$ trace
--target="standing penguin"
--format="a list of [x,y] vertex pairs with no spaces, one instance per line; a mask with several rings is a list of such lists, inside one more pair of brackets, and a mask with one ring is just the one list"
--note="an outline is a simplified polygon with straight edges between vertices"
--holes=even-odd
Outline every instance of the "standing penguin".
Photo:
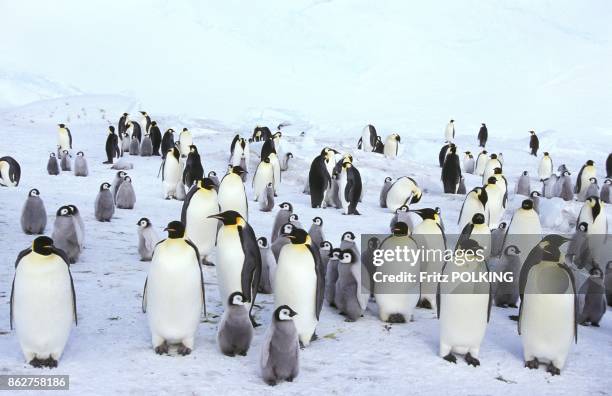
[[584,305],[580,313],[578,320],[581,325],[590,325],[595,327],[599,327],[599,324],[607,309],[606,306],[605,289],[603,273],[599,267],[594,267],[589,271],[590,276],[582,286],[579,294],[584,297]]
[[274,205],[274,195],[275,197],[273,183],[269,182],[259,200],[259,209],[264,212],[269,212],[273,209]]
[[184,225],[178,221],[171,221],[165,229],[168,233],[168,237],[156,245],[153,254],[152,260],[144,287],[143,295],[142,308],[147,315],[154,350],[158,354],[168,354],[169,344],[178,344],[178,353],[184,356],[190,354],[194,347],[194,342],[202,311],[206,314],[204,280],[197,249],[189,240],[184,238]]
[[495,294],[494,301],[497,307],[505,308],[509,307],[513,308],[517,308],[517,304],[519,296],[519,279],[522,263],[520,255],[521,253],[520,249],[514,245],[508,245],[503,249],[503,253],[499,264],[498,273],[503,274],[512,273],[512,280],[504,281],[498,283]]
[[499,168],[502,169],[502,165],[498,158],[497,154],[493,153],[487,161],[483,172],[483,180],[482,178],[483,184],[485,184],[489,177],[493,176],[495,172],[495,169]]
[[299,351],[298,332],[293,319],[298,314],[289,305],[283,305],[276,308],[274,312],[272,321],[266,335],[262,346],[261,361],[261,370],[263,380],[269,385],[274,386],[279,382],[285,380],[291,382],[298,375],[299,369]]
[[531,189],[530,183],[530,179],[527,171],[523,171],[516,184],[515,189],[515,193],[520,195],[529,196]]
[[548,179],[552,174],[553,172],[553,162],[548,152],[544,152],[538,168],[538,176],[540,180]]
[[572,185],[571,173],[568,171],[563,171],[562,175],[557,184],[560,184],[559,193],[559,197],[566,201],[572,201],[574,198],[574,189]]
[[114,198],[110,190],[111,186],[108,182],[105,182],[100,185],[99,191],[96,197],[95,202],[95,210],[94,214],[96,219],[101,222],[109,222],[114,214],[115,208]]
[[284,156],[280,158],[280,170],[283,171],[287,171],[289,168],[289,160],[293,158],[294,158],[293,154],[290,152],[284,154]]
[[107,160],[103,164],[112,164],[115,157],[120,158],[119,138],[115,132],[115,127],[110,124],[105,145],[105,149]]
[[252,228],[237,211],[229,210],[208,217],[221,221],[223,225],[219,230],[217,236],[217,262],[216,269],[220,296],[222,301],[227,305],[229,296],[235,291],[241,291],[245,298],[253,326],[257,326],[251,311],[257,295],[262,269],[262,262],[255,234]]
[[392,178],[390,177],[386,177],[383,184],[379,198],[379,204],[381,208],[386,208],[387,206],[386,201],[388,192],[392,185]]
[[502,250],[504,246],[504,242],[507,229],[507,222],[501,222],[496,229],[491,230],[491,256],[494,257],[502,255]]
[[484,259],[488,260],[491,255],[491,231],[485,222],[485,216],[481,213],[476,213],[472,218],[471,222],[464,227],[457,242],[457,247],[461,246],[462,243],[470,239],[478,244],[482,248]]
[[15,275],[12,284],[10,302],[10,328],[15,325],[20,345],[26,361],[34,367],[56,367],[69,337],[73,321],[77,325],[77,314],[75,290],[66,254],[55,246],[51,237],[39,236],[33,242],[32,247],[19,253],[15,266]]
[[539,148],[539,140],[536,134],[535,135],[535,131],[532,130],[528,133],[530,133],[530,139],[529,146],[531,151],[530,154],[534,156],[537,156],[537,152]]
[[530,193],[530,198],[533,202],[533,208],[539,215],[540,211],[539,212],[540,205],[540,197],[542,196],[540,192],[535,190]]
[[516,210],[508,226],[503,247],[513,245],[517,246],[520,253],[521,264],[523,263],[533,248],[539,243],[542,238],[542,229],[538,213],[533,210],[533,203],[529,198],[522,201],[521,207]]
[[187,157],[188,155],[191,151],[191,147],[193,144],[193,138],[191,133],[187,128],[183,128],[183,129],[179,135],[179,141],[180,151],[181,157]]
[[255,174],[253,178],[252,185],[254,196],[254,200],[258,201],[261,195],[263,195],[268,184],[272,183],[274,186],[274,170],[269,157],[264,157],[261,161],[257,167]]
[[[142,139],[142,131],[141,126],[138,122],[132,121],[128,121],[127,127],[129,128],[126,131],[130,137],[132,142],[131,144],[133,144],[133,139],[136,138],[138,142],[139,145]],[[130,146],[130,154],[131,152],[132,146],[131,148]]]
[[151,120],[150,116],[148,115],[146,111],[139,111],[142,116],[140,121],[140,125],[144,128],[144,134],[148,133],[152,123]]
[[138,228],[138,251],[142,261],[151,261],[156,246],[160,239],[152,224],[148,218],[143,217],[139,220],[137,224]]
[[456,152],[456,147],[451,147],[450,152],[446,157],[442,169],[441,179],[443,183],[444,193],[456,194],[461,178],[461,170],[459,158]]
[[174,130],[170,128],[171,129],[167,129],[163,135],[161,143],[161,148],[162,158],[166,159],[166,156],[170,149],[174,148],[175,146],[174,135]]
[[135,205],[136,200],[135,193],[130,177],[126,176],[120,186],[117,193],[116,200],[116,204],[117,208],[122,209],[133,209]]
[[88,176],[88,167],[87,162],[82,151],[78,151],[77,154],[74,164],[74,175],[84,177]]
[[241,177],[246,171],[240,166],[232,166],[229,172],[222,179],[219,186],[218,196],[220,208],[221,211],[233,210],[238,212],[244,219],[248,221],[248,204],[245,187]]
[[479,154],[476,159],[476,162],[474,174],[481,176],[483,175],[488,159],[488,153],[486,150],[482,150]]
[[196,146],[191,144],[187,158],[185,164],[185,168],[183,172],[183,183],[187,188],[191,188],[192,185],[198,180],[202,179],[204,176],[204,170],[201,161],[201,159]]
[[[531,369],[537,369],[541,363],[547,364],[547,372],[553,375],[558,375],[564,366],[572,340],[577,340],[577,325],[578,305],[576,294],[574,276],[570,268],[564,264],[559,247],[568,240],[558,235],[551,234],[546,236],[529,255],[522,267],[519,280],[521,301],[519,313],[518,331],[522,341],[525,366]],[[541,281],[548,278],[547,282]]]
[[34,188],[29,191],[28,196],[24,204],[21,215],[21,227],[24,233],[28,235],[35,234],[43,234],[47,223],[47,215],[44,203],[40,197],[40,193],[38,189]]
[[70,171],[72,170],[71,157],[73,157],[69,154],[68,150],[63,150],[61,157],[60,164],[61,170],[64,171]]
[[482,213],[485,217],[485,222],[488,224],[489,213],[488,208],[488,196],[486,190],[481,187],[476,187],[467,194],[461,208],[458,221],[458,226],[462,229],[467,224],[468,224],[476,213]]
[[177,194],[177,186],[181,178],[181,168],[179,151],[176,147],[172,147],[167,152],[165,157],[162,162],[161,169],[164,198],[167,199],[176,198]]
[[455,134],[455,130],[454,121],[452,118],[446,126],[445,131],[445,140],[449,142],[451,142],[454,140]]
[[438,157],[439,163],[440,168],[442,168],[447,155],[447,154],[452,147],[457,147],[451,142],[447,141],[445,144],[440,150]]
[[135,136],[132,136],[130,143],[129,150],[130,155],[135,156],[139,155],[140,147],[140,143],[139,139]]
[[313,222],[308,230],[308,234],[310,235],[312,242],[314,246],[319,246],[325,240],[325,236],[323,230],[323,222],[322,218],[317,216],[312,219]]
[[326,146],[321,152],[312,162],[309,173],[309,188],[312,208],[326,207],[326,205],[323,201],[328,189],[331,189],[331,174],[328,167],[330,163],[333,163],[334,155],[337,151]]
[[61,151],[67,150],[71,150],[72,148],[72,138],[70,130],[66,126],[66,125],[62,123],[63,124],[58,124],[58,143],[57,143]]
[[362,192],[362,180],[359,171],[353,166],[351,162],[345,162],[342,166],[339,178],[339,191],[338,191],[343,210],[343,214],[350,215],[360,215],[357,208]]
[[288,202],[284,202],[279,205],[280,209],[276,214],[271,233],[271,242],[274,243],[278,237],[282,226],[288,222],[290,217],[293,213],[293,206]]
[[77,225],[73,217],[72,211],[69,206],[62,206],[57,210],[52,237],[55,242],[55,246],[65,252],[70,263],[75,263],[78,259],[81,252],[81,248],[78,235]]
[[259,248],[262,261],[262,272],[258,291],[264,294],[272,294],[273,290],[274,278],[276,270],[276,260],[272,252],[269,244],[267,238],[261,237],[256,240]]
[[411,233],[414,228],[414,225],[411,217],[409,208],[407,205],[403,205],[395,211],[394,215],[390,222],[390,230],[393,230],[395,226],[398,222],[404,222],[407,226]]
[[118,122],[118,132],[119,136],[123,136],[122,135],[126,130],[128,119],[129,114],[127,113],[123,113]]
[[608,178],[604,181],[600,191],[599,197],[601,201],[609,204],[611,201],[612,179]]
[[479,142],[479,147],[485,147],[488,139],[488,131],[486,126],[485,123],[482,123],[478,133],[478,137],[477,138]]
[[362,130],[361,136],[358,142],[358,149],[368,152],[372,152],[376,146],[377,138],[378,136],[375,128],[373,125],[367,124]]
[[475,168],[475,161],[473,156],[470,151],[466,151],[463,160],[463,167],[465,172],[470,174],[474,174]]
[[327,266],[328,262],[329,262],[331,250],[333,249],[332,243],[328,241],[324,241],[320,243],[319,248],[319,253],[321,258],[321,262],[326,274]]
[[272,243],[271,248],[276,261],[278,262],[278,260],[281,251],[284,246],[290,243],[289,236],[295,227],[294,225],[289,222],[281,226],[278,236],[274,243]]
[[129,153],[130,145],[130,139],[129,135],[125,132],[121,135],[121,156],[123,156],[123,153]]
[[439,356],[452,363],[457,363],[454,353],[463,355],[468,365],[479,366],[480,362],[478,358],[481,344],[490,318],[491,302],[491,284],[487,281],[462,281],[461,274],[480,275],[488,275],[489,271],[486,261],[477,253],[482,247],[475,241],[468,239],[461,242],[457,249],[464,254],[454,254],[455,260],[447,263],[444,267],[442,274],[457,280],[441,283],[437,296],[437,314],[440,324]]
[[338,267],[338,278],[336,282],[335,300],[335,304],[341,314],[346,316],[345,322],[354,322],[362,316],[367,306],[369,293],[362,293],[361,282],[361,264],[359,255],[356,255],[354,251],[350,250],[345,250],[341,252]]
[[422,197],[422,191],[414,179],[405,176],[396,179],[387,192],[386,203],[387,208],[393,212],[403,205],[408,205],[419,202]]
[[221,351],[224,355],[232,357],[237,354],[241,356],[246,356],[253,337],[253,327],[250,321],[248,310],[245,305],[245,297],[241,292],[237,291],[230,294],[218,328],[217,338],[217,342]]
[[209,218],[209,216],[219,213],[219,205],[217,193],[214,187],[214,183],[208,177],[197,181],[195,186],[188,193],[183,203],[181,214],[181,221],[185,226],[185,234],[188,239],[193,242],[198,249],[201,258],[204,265],[211,265],[210,257],[214,250],[217,234],[218,220]]
[[498,224],[504,212],[505,208],[504,192],[502,187],[498,186],[497,180],[494,176],[490,176],[484,188],[487,194],[488,200],[487,202],[489,218],[488,216],[489,227],[496,227]]
[[338,279],[339,275],[338,270],[339,262],[342,251],[342,249],[338,248],[332,248],[329,253],[328,261],[326,266],[324,298],[328,303],[331,307],[336,307],[335,303],[336,283]]
[[149,133],[152,144],[152,155],[156,156],[160,156],[160,149],[162,142],[162,137],[161,132],[158,125],[156,121],[152,121],[149,129]]
[[398,154],[399,150],[399,146],[401,142],[401,139],[399,135],[394,133],[388,136],[385,143],[383,153],[386,158],[396,158]]
[[[250,154],[249,146],[247,140],[241,137],[237,134],[233,139],[231,143],[230,150],[230,164],[233,166],[241,166],[247,172],[247,168],[242,166],[244,164],[248,165]],[[272,145],[273,148],[273,142]]]
[[114,201],[116,201],[116,196],[119,188],[127,174],[125,171],[118,171],[115,176],[112,186],[112,192]]
[[597,181],[598,180],[594,177],[589,179],[589,184],[585,193],[584,196],[585,197],[595,196],[599,196],[599,187]]
[[149,133],[145,134],[143,138],[139,149],[140,155],[144,157],[148,157],[153,155],[153,146],[152,141],[149,134],[147,134]]
[[66,206],[68,206],[71,212],[75,225],[77,232],[77,237],[80,248],[82,251],[84,241],[85,231],[84,222],[80,214],[78,207],[72,204]]
[[49,158],[47,165],[47,171],[49,175],[59,175],[60,171],[59,163],[58,161],[55,153],[50,153]]
[[289,236],[291,243],[284,246],[280,253],[274,282],[275,304],[276,308],[284,305],[288,305],[295,308],[300,313],[294,318],[301,345],[308,346],[316,337],[315,331],[318,323],[324,296],[325,278],[318,251],[312,246],[310,237],[307,232],[301,229],[294,228]]

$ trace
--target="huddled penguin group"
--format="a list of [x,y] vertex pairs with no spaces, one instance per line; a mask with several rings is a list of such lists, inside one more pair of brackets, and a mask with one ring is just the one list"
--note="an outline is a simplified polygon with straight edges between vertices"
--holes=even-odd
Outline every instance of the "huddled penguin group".
[[[268,127],[256,126],[250,138],[237,134],[230,142],[226,173],[219,179],[215,171],[206,172],[192,132],[184,127],[175,141],[175,131],[169,127],[162,136],[158,123],[143,111],[138,122],[125,113],[106,132],[104,164],[116,166],[125,154],[160,158],[161,199],[182,201],[180,214],[164,228],[167,238],[161,240],[148,216],[136,222],[139,259],[150,263],[142,295],[142,311],[146,314],[153,350],[158,354],[189,355],[196,347],[196,335],[202,317],[207,318],[204,266],[214,266],[222,312],[216,339],[219,351],[226,356],[243,356],[251,351],[255,331],[258,294],[272,294],[275,308],[260,351],[260,375],[269,386],[298,376],[300,351],[318,338],[316,332],[324,305],[353,323],[372,309],[382,322],[411,323],[416,309],[432,309],[439,320],[439,357],[454,364],[460,354],[468,365],[480,366],[480,348],[494,307],[520,309],[516,318],[526,367],[534,369],[543,364],[551,375],[560,374],[568,357],[571,343],[577,339],[577,324],[597,326],[605,312],[612,262],[601,262],[607,241],[606,203],[610,201],[612,159],[607,160],[607,178],[599,189],[595,161],[585,161],[574,184],[564,164],[555,172],[550,152],[544,152],[536,171],[543,191],[532,190],[529,169],[520,174],[512,193],[521,198],[521,206],[509,213],[510,188],[502,154],[483,150],[491,143],[486,123],[482,123],[476,139],[481,151],[475,159],[470,151],[458,151],[455,120],[451,119],[444,129],[445,144],[438,154],[443,193],[465,196],[456,221],[461,232],[455,244],[449,240],[439,207],[416,207],[427,193],[412,176],[385,177],[377,203],[389,214],[389,234],[382,239],[371,237],[360,250],[357,234],[346,230],[336,247],[326,238],[323,208],[337,208],[344,215],[361,215],[358,206],[365,196],[359,157],[376,154],[390,163],[402,154],[400,134],[392,133],[383,141],[372,124],[363,128],[358,144],[359,156],[325,146],[311,162],[306,176],[306,200],[319,214],[303,225],[291,202],[274,203],[286,186],[282,182],[293,154],[287,151],[280,125],[274,134]],[[18,254],[10,301],[11,326],[15,326],[25,360],[35,367],[56,367],[77,317],[76,292],[70,269],[79,259],[85,242],[85,224],[76,205],[68,204],[57,208],[51,238],[46,236],[47,214],[39,189],[30,189],[21,213],[22,232],[36,236],[31,247]],[[102,181],[93,202],[96,221],[111,222],[117,209],[136,210],[136,197],[131,177],[121,168],[111,181]],[[58,124],[57,151],[48,155],[47,174],[57,175],[66,170],[84,178],[90,174],[84,151],[78,151],[72,163],[73,137],[66,124]],[[543,206],[554,198],[582,202],[573,239],[543,232]],[[386,260],[383,268],[373,264],[376,251],[403,249],[455,252],[453,257],[421,257],[410,266],[401,260]],[[17,188],[22,169],[12,156],[0,158],[0,185]],[[258,212],[249,207],[249,198],[257,202],[262,213],[275,212],[270,235],[258,236],[249,222]],[[400,272],[419,280],[388,285],[376,279]],[[514,275],[508,280],[474,281],[474,276],[486,278],[493,273]],[[530,130],[529,155],[538,156],[539,140]],[[478,178],[478,185],[466,192],[465,177]],[[244,187],[251,172],[252,197]],[[249,172],[251,155],[259,159]]]

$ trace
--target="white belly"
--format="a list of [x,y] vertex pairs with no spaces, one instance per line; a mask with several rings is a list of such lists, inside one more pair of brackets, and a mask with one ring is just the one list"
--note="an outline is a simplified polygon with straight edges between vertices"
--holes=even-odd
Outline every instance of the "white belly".
[[261,163],[258,167],[254,178],[253,184],[254,196],[257,201],[262,194],[263,196],[268,183],[275,183],[275,178],[273,166],[270,164]]
[[488,221],[488,211],[484,208],[482,204],[478,199],[467,196],[466,198],[458,225],[460,230],[464,228],[466,224],[470,223],[474,214],[481,213],[485,215],[485,223],[489,222]]
[[477,159],[477,161],[475,173],[478,175],[482,176],[484,172],[486,163],[487,163],[488,159],[486,156],[487,155],[480,155]]
[[521,260],[521,265],[527,257],[531,250],[540,242],[542,231],[538,215],[534,211],[530,211],[527,215],[519,218],[515,215],[508,229],[506,238],[504,248],[511,245],[516,245],[521,252],[519,256]]
[[60,150],[70,150],[70,138],[68,133],[66,130],[62,130],[58,132],[58,145],[60,146]]
[[151,264],[147,280],[146,300],[147,306],[147,316],[152,334],[172,343],[177,343],[194,337],[199,323],[202,309],[201,279],[199,265],[194,251],[181,240],[167,240],[156,247],[153,260]]
[[[224,307],[227,307],[229,297],[233,292],[242,291],[242,286],[241,279],[244,260],[244,255],[237,228],[232,226],[227,227],[225,226],[219,230],[216,253],[217,257],[216,269],[218,285],[220,297]],[[250,309],[250,303],[246,303],[247,309]]]
[[503,196],[501,192],[501,188],[496,187],[486,189],[488,197],[489,220],[489,227],[493,228],[497,227],[500,221],[504,211],[503,204]]
[[218,194],[221,211],[232,210],[239,212],[244,219],[248,221],[248,212],[246,194],[244,186],[239,176],[235,174],[228,174],[223,179],[220,185]]
[[278,193],[280,187],[281,177],[281,169],[279,159],[277,155],[275,154],[271,154],[270,157],[270,162],[272,165],[274,176],[274,185],[273,183],[275,193]]
[[406,178],[402,178],[395,182],[389,190],[387,196],[387,206],[391,211],[395,212],[395,210],[401,206],[412,196],[413,192],[414,185],[411,180]]
[[488,294],[441,294],[440,299],[440,345],[451,349],[452,353],[465,354],[469,352],[477,359],[480,345],[484,337],[487,324],[487,317],[489,297]]
[[288,244],[281,250],[276,270],[273,288],[275,292],[275,308],[286,304],[298,313],[293,319],[299,335],[300,340],[305,345],[309,344],[318,322],[316,315],[316,299],[317,279],[313,260],[308,251],[304,251],[303,245],[297,245]]
[[13,183],[12,183],[10,178],[9,171],[10,166],[7,162],[3,161],[1,162],[0,163],[0,184],[7,186],[11,186],[15,184]]
[[345,198],[345,193],[347,182],[347,175],[345,171],[343,170],[340,177],[339,182],[339,186],[338,193],[343,210],[343,213],[347,214],[348,212],[348,203]]
[[191,133],[187,133],[183,132],[184,133],[181,133],[179,138],[180,146],[180,152],[182,156],[186,156],[188,155],[190,151],[190,147],[193,143],[193,141]]
[[544,160],[544,159],[540,162],[538,170],[538,175],[540,180],[546,179],[550,177],[552,173],[552,164],[550,160]]
[[187,209],[186,216],[186,235],[197,247],[201,257],[203,258],[211,254],[214,247],[216,238],[218,221],[215,219],[207,219],[208,216],[218,213],[218,204],[215,192],[202,192],[198,191],[193,196]]
[[175,194],[178,182],[181,180],[181,167],[179,163],[175,158],[170,155],[168,155],[163,169],[164,179],[163,183],[164,193],[166,196]]
[[45,358],[51,356],[56,359],[60,357],[70,334],[73,318],[73,302],[69,275],[67,265],[57,256],[42,257],[37,255],[37,259],[24,258],[20,263],[16,271],[13,308],[14,316],[14,322],[21,347],[27,361],[31,361],[34,357]]
[[385,157],[390,158],[394,158],[396,157],[397,149],[397,141],[393,138],[394,139],[389,139],[387,140],[385,145],[384,146],[384,153]]

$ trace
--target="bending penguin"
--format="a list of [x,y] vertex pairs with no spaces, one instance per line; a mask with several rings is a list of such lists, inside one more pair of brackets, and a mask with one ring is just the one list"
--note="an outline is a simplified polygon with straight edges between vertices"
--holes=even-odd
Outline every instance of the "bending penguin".
[[375,128],[373,125],[367,124],[362,130],[361,136],[358,142],[358,149],[368,152],[372,152],[376,146],[377,138],[377,133]]
[[401,141],[400,135],[394,133],[388,136],[384,145],[383,153],[386,158],[396,158],[398,154]]
[[393,212],[403,205],[408,205],[419,202],[422,197],[422,192],[415,180],[407,176],[396,179],[387,192],[386,203],[387,208]]
[[19,184],[21,176],[21,168],[18,162],[13,158],[9,156],[5,156],[0,158],[0,186],[13,187],[17,187]]

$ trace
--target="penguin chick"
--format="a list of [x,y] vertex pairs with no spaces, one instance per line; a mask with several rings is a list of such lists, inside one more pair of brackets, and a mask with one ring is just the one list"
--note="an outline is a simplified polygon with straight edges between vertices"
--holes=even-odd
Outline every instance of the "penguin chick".
[[98,221],[103,222],[109,222],[114,214],[115,208],[112,192],[110,191],[111,185],[105,181],[101,185],[95,201],[95,217]]
[[40,197],[40,193],[39,190],[34,188],[29,193],[24,204],[21,215],[21,227],[24,233],[28,235],[35,234],[43,234],[47,223],[47,215],[44,203]]
[[129,176],[126,176],[123,181],[119,187],[116,198],[116,202],[117,208],[124,209],[133,209],[136,201],[135,193]]
[[129,146],[129,154],[133,156],[135,156],[139,155],[139,151],[140,143],[137,137],[136,136],[132,136]]
[[581,325],[586,325],[590,324],[595,327],[599,327],[599,324],[607,309],[606,307],[605,290],[603,273],[599,267],[594,267],[589,271],[590,276],[583,285],[579,293],[584,296],[585,299],[583,307],[578,320]]
[[501,255],[503,247],[505,237],[507,229],[507,222],[501,222],[496,229],[491,230],[491,256],[493,257]]
[[262,261],[262,269],[258,291],[264,294],[272,294],[273,292],[274,277],[277,264],[267,239],[264,237],[257,238],[257,243],[259,248]]
[[308,234],[310,235],[313,245],[314,246],[320,246],[323,241],[325,240],[325,236],[323,232],[323,222],[322,218],[317,216],[312,219],[313,222],[308,230]]
[[145,134],[142,140],[139,151],[140,152],[140,156],[146,157],[154,155],[153,154],[153,144],[149,134]]
[[329,258],[326,269],[325,282],[325,291],[324,295],[326,300],[331,307],[336,307],[335,299],[336,287],[336,283],[338,279],[338,268],[341,252],[342,254],[342,249],[338,248],[335,248],[330,251]]
[[49,175],[59,175],[60,171],[60,167],[55,153],[50,153],[49,158],[47,165],[47,171]]
[[286,305],[281,305],[275,310],[271,324],[268,330],[262,347],[261,360],[261,370],[263,380],[269,385],[274,386],[279,382],[285,380],[291,382],[298,375],[299,369],[299,346],[297,329],[293,321],[293,317],[298,314]]
[[273,183],[269,182],[259,197],[259,209],[263,212],[270,212],[274,206],[274,190]]
[[244,295],[240,292],[234,292],[229,296],[227,307],[223,314],[219,327],[217,336],[217,340],[220,350],[224,355],[233,357],[237,354],[242,356],[246,356],[253,337],[253,327],[250,319],[248,310],[244,304]]
[[69,150],[63,150],[61,157],[60,166],[62,171],[70,171],[72,170],[71,161],[71,156],[68,151]]
[[76,263],[81,252],[81,247],[79,241],[77,227],[76,223],[73,217],[72,211],[69,206],[61,206],[56,213],[56,218],[54,224],[54,229],[52,234],[52,238],[55,246],[59,249],[63,250],[66,254],[70,263]]
[[515,191],[516,194],[525,195],[523,196],[528,196],[531,190],[530,181],[527,171],[523,171],[516,184]]
[[140,261],[151,261],[155,247],[160,239],[148,218],[144,217],[139,220],[137,224],[138,228],[138,238],[139,240],[138,249],[141,259]]
[[368,298],[368,294],[362,294],[361,291],[360,266],[361,268],[360,258],[351,250],[344,250],[340,255],[338,267],[338,278],[336,282],[335,298],[335,303],[340,313],[346,315],[346,322],[353,322],[360,318],[365,310]]
[[87,162],[82,151],[78,151],[74,164],[74,175],[76,176],[83,177],[87,177],[89,172],[88,171],[88,167]]

